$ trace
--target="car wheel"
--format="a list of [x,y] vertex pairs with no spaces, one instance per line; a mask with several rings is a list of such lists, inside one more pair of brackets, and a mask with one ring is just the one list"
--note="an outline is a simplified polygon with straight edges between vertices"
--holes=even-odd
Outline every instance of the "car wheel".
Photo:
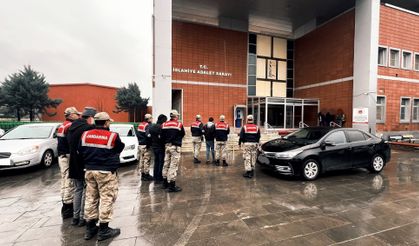
[[42,157],[41,164],[44,167],[49,167],[53,164],[54,156],[52,151],[51,150],[47,150],[43,155]]
[[319,163],[315,160],[314,159],[310,159],[306,161],[305,160],[303,167],[302,174],[305,180],[315,180],[318,176],[320,172],[320,167]]
[[371,172],[378,173],[382,171],[384,167],[385,163],[384,159],[381,155],[377,154],[372,159],[369,169]]

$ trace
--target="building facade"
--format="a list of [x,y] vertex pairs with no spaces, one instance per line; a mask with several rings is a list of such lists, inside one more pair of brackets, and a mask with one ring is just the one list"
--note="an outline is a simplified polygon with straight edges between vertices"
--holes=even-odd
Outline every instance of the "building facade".
[[[419,35],[419,13],[391,4],[398,3],[405,7],[414,6],[412,1],[396,1],[362,0],[325,2],[320,12],[311,12],[313,7],[306,3],[297,3],[290,1],[258,1],[261,5],[254,6],[250,3],[239,6],[232,1],[224,1],[216,6],[210,1],[203,0],[196,6],[193,1],[169,1],[155,0],[154,37],[155,76],[153,82],[153,114],[167,113],[170,108],[178,109],[185,124],[193,121],[196,114],[202,115],[205,121],[210,116],[216,118],[223,113],[231,125],[240,126],[246,114],[253,114],[258,124],[266,128],[295,128],[305,125],[318,125],[317,113],[329,114],[335,122],[344,115],[344,126],[360,128],[370,132],[385,131],[419,130],[419,44],[416,39]],[[275,18],[268,14],[275,9],[279,11]],[[159,33],[170,29],[170,35]],[[168,35],[171,42],[163,42]],[[302,13],[292,11],[298,8]]]

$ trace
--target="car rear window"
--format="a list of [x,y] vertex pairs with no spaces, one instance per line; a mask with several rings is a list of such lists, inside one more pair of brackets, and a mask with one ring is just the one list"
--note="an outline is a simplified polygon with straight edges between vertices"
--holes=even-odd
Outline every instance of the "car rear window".
[[355,131],[355,130],[353,131],[347,131],[348,138],[350,142],[366,141],[364,140],[366,140],[365,135],[365,134],[359,131]]

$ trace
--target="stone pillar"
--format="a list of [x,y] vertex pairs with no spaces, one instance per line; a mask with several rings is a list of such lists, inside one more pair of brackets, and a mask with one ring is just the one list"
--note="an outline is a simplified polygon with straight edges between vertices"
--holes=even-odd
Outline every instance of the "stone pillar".
[[165,114],[168,118],[172,105],[172,48],[172,0],[154,0],[153,15],[153,75],[152,98],[152,109],[155,120],[159,114]]
[[355,11],[354,65],[353,94],[353,108],[368,108],[369,116],[369,120],[368,124],[353,124],[353,128],[359,128],[371,133],[375,134],[376,130],[376,107],[377,85],[377,76],[378,64],[377,66],[378,55],[379,23],[380,0],[356,0]]

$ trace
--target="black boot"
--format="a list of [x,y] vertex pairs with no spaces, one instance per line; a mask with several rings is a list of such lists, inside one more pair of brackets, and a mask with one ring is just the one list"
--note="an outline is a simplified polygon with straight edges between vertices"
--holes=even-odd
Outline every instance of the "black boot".
[[243,175],[243,177],[247,178],[251,178],[251,171],[246,171]]
[[78,225],[76,226],[81,227],[82,227],[86,225],[86,220],[84,219],[80,219]]
[[163,178],[163,183],[161,187],[163,189],[167,189],[168,187],[168,185],[167,178]]
[[113,229],[108,226],[108,223],[101,223],[100,222],[98,235],[97,239],[98,241],[102,241],[119,235],[120,233],[120,229],[118,228]]
[[153,181],[154,179],[154,177],[149,174],[146,174],[148,181]]
[[71,224],[71,225],[76,226],[78,225],[80,221],[79,218],[73,218]]
[[141,173],[141,180],[143,181],[147,181],[146,174],[145,173]]
[[68,204],[64,203],[63,204],[61,211],[61,215],[63,219],[72,218],[73,216],[73,204],[71,203]]
[[97,220],[91,220],[86,222],[86,232],[84,238],[85,240],[89,240],[93,238],[98,232],[98,229],[100,229],[96,226]]
[[250,172],[249,176],[251,176],[248,178],[252,178],[254,176],[254,172],[253,168]]
[[201,162],[201,161],[194,157],[193,163],[196,164],[202,163]]
[[223,160],[223,166],[228,166],[228,162],[227,164],[226,160]]
[[179,187],[177,185],[176,187],[175,181],[172,181],[167,184],[169,185],[168,192],[179,192],[183,190]]
[[216,166],[219,166],[220,164],[220,160],[216,160],[215,163]]

